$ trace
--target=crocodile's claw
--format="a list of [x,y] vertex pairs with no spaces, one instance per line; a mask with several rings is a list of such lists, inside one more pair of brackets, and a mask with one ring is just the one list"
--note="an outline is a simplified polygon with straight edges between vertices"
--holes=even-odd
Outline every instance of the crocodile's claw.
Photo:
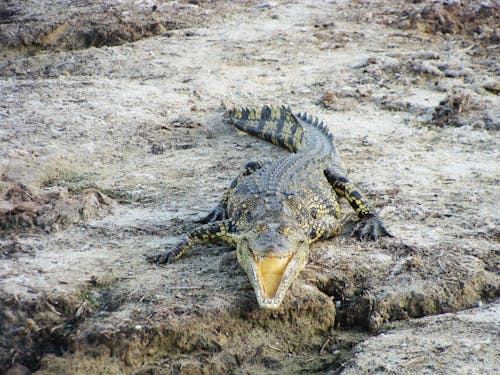
[[386,236],[393,237],[393,235],[388,231],[380,217],[376,216],[373,216],[360,221],[355,230],[354,233],[360,241],[369,240],[376,241],[380,237]]
[[152,255],[146,257],[146,261],[150,263],[157,264],[168,264],[173,263],[174,259],[174,254],[170,251],[166,251],[160,254]]

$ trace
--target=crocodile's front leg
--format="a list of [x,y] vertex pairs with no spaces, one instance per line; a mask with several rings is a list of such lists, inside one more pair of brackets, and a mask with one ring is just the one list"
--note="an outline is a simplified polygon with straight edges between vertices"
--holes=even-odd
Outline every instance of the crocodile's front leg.
[[310,233],[309,235],[310,239],[310,243],[316,242],[318,240],[325,239],[341,234],[342,228],[340,221],[336,216],[330,215],[326,215],[319,220],[313,223],[310,229]]
[[345,176],[331,169],[326,169],[324,173],[327,179],[335,191],[338,195],[345,198],[356,212],[360,220],[358,227],[356,229],[357,237],[362,240],[366,239],[377,240],[378,237],[385,236],[393,237],[386,228],[377,211],[368,201]]
[[194,245],[201,243],[213,242],[222,240],[234,245],[234,235],[231,233],[232,225],[229,220],[224,220],[222,221],[217,221],[206,224],[194,230],[190,233],[172,250],[165,250],[162,254],[149,256],[146,258],[148,262],[159,264],[171,263],[184,254],[184,252]]

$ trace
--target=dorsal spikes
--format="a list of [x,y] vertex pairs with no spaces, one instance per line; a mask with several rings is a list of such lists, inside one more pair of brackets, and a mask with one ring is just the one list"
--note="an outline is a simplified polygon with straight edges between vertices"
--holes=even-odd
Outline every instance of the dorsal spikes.
[[296,116],[299,119],[321,130],[327,137],[330,141],[333,141],[334,137],[331,133],[328,128],[323,121],[320,122],[318,118],[308,114],[305,112],[303,113],[297,113]]
[[272,118],[273,111],[272,107],[266,105],[262,108],[260,116],[256,116],[255,118],[266,119]]

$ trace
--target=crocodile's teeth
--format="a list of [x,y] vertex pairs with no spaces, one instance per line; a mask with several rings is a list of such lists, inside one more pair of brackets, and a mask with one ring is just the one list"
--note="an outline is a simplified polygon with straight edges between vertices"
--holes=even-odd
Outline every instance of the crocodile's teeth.
[[256,265],[256,269],[263,291],[265,298],[270,299],[274,298],[281,283],[286,269],[291,257],[267,257],[254,255],[254,260]]

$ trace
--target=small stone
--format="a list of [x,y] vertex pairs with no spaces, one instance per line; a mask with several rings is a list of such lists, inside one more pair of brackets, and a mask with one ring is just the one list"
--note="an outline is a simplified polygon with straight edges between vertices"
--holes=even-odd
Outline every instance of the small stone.
[[164,149],[163,145],[159,144],[153,143],[151,147],[151,153],[155,155],[162,154],[164,153]]
[[500,81],[491,80],[491,81],[484,82],[482,85],[483,88],[488,91],[498,95],[500,92]]

